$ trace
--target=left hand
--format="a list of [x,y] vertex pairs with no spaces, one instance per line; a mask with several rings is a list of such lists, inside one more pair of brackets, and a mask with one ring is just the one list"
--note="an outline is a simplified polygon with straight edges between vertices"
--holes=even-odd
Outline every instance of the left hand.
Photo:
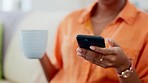
[[77,48],[77,55],[78,55],[91,62],[95,64],[104,68],[112,68],[110,67],[116,68],[117,72],[120,73],[125,70],[129,68],[131,64],[130,60],[129,59],[126,55],[121,48],[114,40],[107,38],[106,40],[108,43],[110,47],[108,48],[102,48],[95,46],[90,46],[90,49],[92,50],[89,50],[81,48]]

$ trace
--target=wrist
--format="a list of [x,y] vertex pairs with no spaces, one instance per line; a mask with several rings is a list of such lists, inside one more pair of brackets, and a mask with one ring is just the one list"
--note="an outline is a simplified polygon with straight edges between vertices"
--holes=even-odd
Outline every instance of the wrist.
[[128,68],[129,70],[132,65],[132,63],[129,59],[127,62],[128,63],[126,63],[123,65],[117,68],[116,69],[117,73],[120,74],[124,71],[128,70]]
[[132,75],[133,71],[133,66],[134,65],[130,64],[130,67],[125,70],[121,71],[118,71],[118,76],[125,79],[130,77]]

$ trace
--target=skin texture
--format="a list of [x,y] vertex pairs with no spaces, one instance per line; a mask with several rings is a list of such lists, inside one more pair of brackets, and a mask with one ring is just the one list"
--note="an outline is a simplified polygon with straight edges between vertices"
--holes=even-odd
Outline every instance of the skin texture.
[[[91,46],[90,48],[91,50],[88,50],[80,48],[77,49],[77,54],[80,56],[93,63],[104,68],[108,68],[113,67],[117,68],[117,71],[120,73],[122,71],[129,68],[131,64],[130,61],[126,56],[118,44],[117,44],[111,39],[110,39],[105,40],[109,43],[110,47],[108,48],[102,48],[94,46]],[[100,61],[101,58],[103,58],[103,61]],[[126,67],[124,70],[124,65]],[[94,51],[91,51],[92,49]]]
[[46,52],[43,57],[40,59],[39,60],[44,71],[47,81],[50,82],[50,81],[55,75],[58,71],[51,63],[47,56]]
[[[77,55],[78,55],[91,62],[92,63],[93,63],[104,68],[115,68],[119,74],[120,73],[123,71],[124,71],[130,67],[131,63],[129,59],[127,57],[123,51],[120,47],[114,40],[107,38],[106,41],[110,46],[109,48],[102,48],[94,46],[90,46],[90,49],[92,50],[81,49],[83,48],[77,48]],[[127,79],[124,79],[119,77],[120,83],[141,83],[140,79],[139,79],[137,74],[134,68],[134,71],[131,76]],[[103,57],[103,61],[99,60]]]
[[91,17],[92,24],[94,28],[94,31],[95,35],[100,35],[100,34],[106,26],[114,20],[124,6],[125,4],[125,0],[98,0],[98,2],[97,6],[93,12],[91,13],[93,13]]

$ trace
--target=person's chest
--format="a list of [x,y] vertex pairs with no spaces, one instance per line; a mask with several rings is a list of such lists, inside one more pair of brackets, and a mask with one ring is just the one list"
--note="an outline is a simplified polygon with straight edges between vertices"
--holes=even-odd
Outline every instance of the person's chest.
[[[76,76],[76,73],[75,74],[76,77],[78,77],[84,74],[85,73],[80,73],[80,71],[90,73],[88,81],[89,79],[91,82],[91,79],[96,80],[104,78],[113,79],[113,78],[117,80],[117,76],[114,70],[112,69],[106,69],[108,70],[98,67],[94,66],[90,66],[93,65],[89,62],[80,57],[76,54],[76,50],[78,46],[76,39],[76,36],[79,34],[94,35],[94,31],[92,26],[91,23],[88,23],[84,24],[71,26],[68,28],[66,33],[63,37],[62,44],[62,56],[65,70],[66,68],[68,73],[68,70],[71,74],[73,72],[78,72]],[[109,25],[104,28],[103,30],[100,34],[100,36],[102,36],[105,38],[111,38],[115,40],[121,47],[129,58],[133,59],[133,61],[136,61],[138,55],[141,49],[144,42],[143,42],[145,38],[144,34],[141,32],[137,32],[139,31],[136,26],[126,24],[125,22],[117,22],[119,23]],[[98,74],[95,73],[98,72]],[[106,46],[108,47],[107,44]]]
[[[130,58],[135,59],[139,52],[142,47],[146,37],[145,36],[146,34],[139,29],[139,26],[135,25],[130,25],[125,22],[116,22],[118,23],[108,25],[106,26],[105,27],[100,34],[100,36],[103,36],[105,38],[111,38],[113,39],[118,43],[128,56]],[[63,57],[67,57],[66,54],[67,56],[72,58],[73,57],[78,57],[74,55],[76,55],[76,49],[78,46],[76,39],[76,37],[78,34],[95,35],[94,32],[94,30],[92,24],[89,22],[87,22],[83,24],[77,24],[69,25],[63,37],[62,42],[62,53]]]

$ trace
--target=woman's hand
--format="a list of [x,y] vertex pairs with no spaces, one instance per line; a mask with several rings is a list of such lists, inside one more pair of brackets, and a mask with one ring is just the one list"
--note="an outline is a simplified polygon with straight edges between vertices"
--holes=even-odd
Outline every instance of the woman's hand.
[[83,48],[77,48],[77,54],[87,60],[95,64],[104,68],[116,68],[117,72],[120,73],[125,70],[126,70],[130,67],[131,63],[129,59],[125,54],[118,44],[113,40],[108,38],[106,40],[110,46],[109,48],[102,48],[95,46],[91,46],[90,49],[92,50],[81,49]]

